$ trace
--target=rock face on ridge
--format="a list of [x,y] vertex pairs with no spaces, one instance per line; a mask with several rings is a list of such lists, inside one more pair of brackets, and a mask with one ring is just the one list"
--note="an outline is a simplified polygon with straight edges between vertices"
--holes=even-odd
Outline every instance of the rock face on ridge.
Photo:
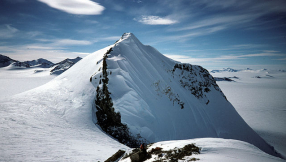
[[10,65],[12,63],[17,61],[15,60],[14,60],[7,56],[5,56],[1,54],[0,55],[0,67],[5,67]]
[[19,68],[23,67],[25,68],[34,67],[49,68],[53,65],[54,65],[53,63],[45,59],[41,58],[39,59],[30,61],[26,61],[22,62],[18,61],[11,64],[16,67],[21,67]]
[[82,59],[83,58],[78,57],[74,59],[68,59],[68,58],[62,61],[51,66],[52,67],[52,71],[51,69],[50,74],[58,74],[58,75],[62,73],[71,67],[76,63]]
[[[227,100],[222,92],[209,72],[202,67],[188,64],[182,64],[167,58],[151,46],[144,45],[131,33],[125,33],[111,48],[113,49],[107,54],[108,58],[106,59],[108,79],[108,87],[112,101],[114,111],[120,113],[122,123],[127,125],[132,134],[141,136],[150,142],[155,142],[159,141],[209,137],[235,139],[248,142],[256,146],[262,150],[272,155],[278,156],[274,149],[252,130],[239,115],[231,104]],[[103,72],[101,67],[94,72],[90,79],[95,88],[101,84]],[[97,61],[97,64],[103,64],[103,58]],[[97,120],[94,115],[93,120],[96,124]]]

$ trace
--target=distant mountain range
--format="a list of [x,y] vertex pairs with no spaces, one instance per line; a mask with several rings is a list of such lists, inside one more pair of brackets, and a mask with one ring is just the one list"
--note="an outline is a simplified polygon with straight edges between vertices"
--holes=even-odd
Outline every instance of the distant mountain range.
[[52,66],[53,69],[49,72],[52,74],[60,74],[62,73],[71,67],[80,60],[83,58],[77,57],[74,59],[68,59],[68,58],[60,62],[53,65]]
[[29,61],[25,61],[21,62],[10,58],[10,57],[3,55],[0,54],[0,68],[2,67],[6,67],[11,66],[11,68],[15,69],[15,68],[19,69],[20,68],[51,68],[50,70],[50,74],[56,74],[58,75],[62,73],[68,69],[80,60],[83,58],[78,57],[74,59],[70,59],[68,58],[58,63],[54,63],[46,59],[40,58],[36,60]]
[[244,69],[240,69],[226,68],[222,68],[224,69],[216,70],[211,70],[210,73],[214,73],[229,72],[265,72],[269,73],[274,72],[286,72],[286,70],[281,70],[283,69],[276,70],[262,69],[256,70],[248,68]]
[[[217,152],[233,159],[224,161],[231,161],[236,158],[245,157],[247,153],[262,158],[280,155],[246,123],[223,93],[213,77],[207,70],[200,66],[177,62],[166,57],[153,47],[143,44],[131,33],[124,33],[120,39],[113,44],[95,52],[87,56],[75,64],[72,64],[81,58],[67,59],[50,67],[51,72],[56,74],[69,68],[68,70],[44,85],[0,102],[0,115],[1,123],[0,144],[4,150],[4,161],[54,161],[100,161],[115,149],[126,149],[126,145],[133,148],[137,148],[143,143],[154,143],[154,149],[158,146],[163,147],[161,141],[177,140],[200,139],[199,144],[203,151],[209,151],[208,154],[200,154],[208,156]],[[236,154],[241,147],[244,153],[233,156],[229,154],[229,150],[234,150]],[[213,148],[221,145],[218,151]],[[229,146],[226,151],[222,150],[225,146]],[[239,144],[237,140],[244,141]],[[228,71],[236,71],[229,68]],[[179,141],[177,147],[181,147]],[[269,154],[262,153],[261,150]],[[34,156],[36,151],[38,156]],[[249,161],[253,161],[247,157]]]
[[11,63],[17,62],[18,61],[14,60],[7,56],[5,56],[1,54],[0,55],[0,68],[3,67],[9,66]]

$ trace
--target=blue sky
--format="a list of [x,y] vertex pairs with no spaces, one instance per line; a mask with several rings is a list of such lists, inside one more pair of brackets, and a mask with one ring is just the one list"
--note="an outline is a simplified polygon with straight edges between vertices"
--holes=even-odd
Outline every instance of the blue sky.
[[218,69],[226,67],[241,68],[255,68],[286,69],[286,0],[249,0],[245,1],[237,0],[133,0],[14,0],[0,0],[0,53],[22,61],[40,58],[45,58],[55,62],[60,61],[68,57],[73,58],[77,56],[83,57],[90,53],[112,44],[125,32],[132,32],[144,44],[151,45],[163,54],[176,60],[202,66],[208,69]]

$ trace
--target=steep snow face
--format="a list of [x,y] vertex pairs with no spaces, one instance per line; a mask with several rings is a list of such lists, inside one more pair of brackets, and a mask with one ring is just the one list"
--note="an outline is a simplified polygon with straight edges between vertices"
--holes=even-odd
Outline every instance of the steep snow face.
[[[273,149],[245,123],[233,107],[227,100],[213,78],[206,70],[199,66],[195,66],[187,64],[181,64],[167,58],[152,47],[143,45],[132,33],[126,33],[122,37],[112,48],[107,60],[107,70],[110,74],[108,87],[116,110],[121,113],[121,117],[122,122],[127,124],[131,131],[134,135],[139,134],[151,142],[167,140],[196,138],[200,137],[216,137],[242,140],[253,144],[269,154],[276,155]],[[100,69],[93,77],[92,82],[96,88],[99,83],[101,73]]]

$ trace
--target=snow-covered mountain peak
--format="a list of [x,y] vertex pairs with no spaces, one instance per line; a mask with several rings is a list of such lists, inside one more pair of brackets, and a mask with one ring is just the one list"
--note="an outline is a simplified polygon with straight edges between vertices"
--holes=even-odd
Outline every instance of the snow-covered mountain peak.
[[133,33],[124,33],[121,38],[121,40],[130,39],[135,39],[133,38],[137,39]]
[[124,33],[121,37],[115,44],[115,46],[119,45],[120,44],[132,45],[135,46],[133,45],[140,46],[144,46],[137,38],[133,33]]
[[[90,77],[90,81],[100,94],[96,103],[101,104],[101,99],[110,98],[107,102],[112,105],[110,109],[121,114],[121,122],[127,125],[132,134],[141,136],[150,142],[155,142],[164,140],[196,138],[203,137],[210,137],[229,138],[236,139],[248,142],[271,154],[275,154],[268,144],[251,129],[243,120],[235,110],[233,106],[228,102],[213,78],[206,69],[195,65],[179,63],[168,58],[163,55],[153,47],[144,45],[131,33],[125,33],[115,44],[105,49],[101,59],[97,61],[99,67],[95,70],[93,75]],[[96,124],[98,121],[95,113],[100,109],[98,104],[93,108],[94,116],[93,120]],[[228,68],[227,71],[236,71]],[[107,87],[109,91],[103,92]],[[108,93],[108,97],[103,95]]]
[[[125,147],[104,133],[96,125],[99,121],[96,115],[100,102],[97,98],[107,102],[104,108],[111,108],[111,112],[115,113],[114,120],[122,122],[116,124],[128,130],[136,137],[142,137],[151,142],[170,140],[200,138],[208,137],[234,139],[249,142],[269,154],[277,156],[274,150],[246,124],[233,107],[223,96],[211,75],[202,67],[189,64],[182,64],[167,58],[151,46],[144,45],[134,36],[130,34],[124,34],[123,38],[116,43],[87,56],[50,82],[42,86],[18,95],[8,100],[1,100],[0,107],[0,116],[3,133],[0,133],[1,145],[4,149],[2,161],[64,161],[103,161],[113,152]],[[210,142],[206,142],[205,150],[213,150]],[[111,126],[111,132],[117,134],[114,130],[123,131]],[[62,61],[63,68],[69,60]],[[236,144],[235,148],[242,146]],[[105,98],[104,94],[110,98]]]

